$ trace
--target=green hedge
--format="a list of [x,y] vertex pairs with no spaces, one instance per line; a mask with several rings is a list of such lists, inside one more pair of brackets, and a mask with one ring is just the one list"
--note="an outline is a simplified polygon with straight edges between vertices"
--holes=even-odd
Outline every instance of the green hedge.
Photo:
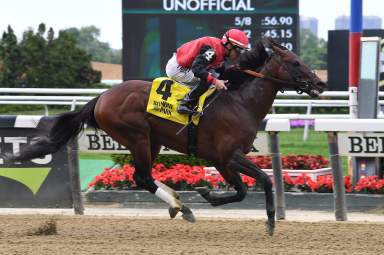
[[44,110],[44,106],[42,105],[1,105],[0,110],[0,114],[14,115],[20,112],[35,111],[42,111]]
[[[196,157],[184,155],[159,155],[156,160],[155,163],[161,163],[165,165],[167,167],[171,167],[171,166],[179,163],[182,164],[186,164],[194,166],[207,166],[212,165],[212,164],[205,160],[196,158]],[[133,160],[131,155],[129,154],[112,154],[111,157],[112,159],[115,163],[120,165],[129,164],[133,165]]]

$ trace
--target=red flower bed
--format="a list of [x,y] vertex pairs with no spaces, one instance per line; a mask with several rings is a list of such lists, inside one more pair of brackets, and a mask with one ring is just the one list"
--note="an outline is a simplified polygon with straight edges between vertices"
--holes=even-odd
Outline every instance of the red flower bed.
[[[323,168],[328,167],[329,163],[327,159],[320,155],[290,155],[281,157],[282,165],[282,169],[292,169],[311,170]],[[248,158],[255,164],[259,167],[263,169],[272,169],[272,162],[271,157],[265,156],[249,156]]]
[[95,177],[94,181],[93,181],[87,185],[90,187],[92,187],[97,190],[102,189],[110,190],[111,189],[130,189],[134,181],[133,179],[134,167],[127,165],[126,165],[122,167],[124,168],[113,168],[115,169],[105,168],[104,170],[101,174]]
[[357,182],[355,187],[355,191],[361,193],[380,194],[384,194],[384,179],[379,179],[378,176],[370,176],[368,177],[362,178]]
[[283,177],[284,187],[285,191],[289,191],[292,190],[295,185],[295,183],[292,179],[287,172],[285,172],[283,173]]
[[[206,175],[206,172],[203,166],[192,166],[180,164],[177,164],[167,169],[163,164],[156,164],[152,169],[153,178],[160,181],[176,190],[193,190],[194,187],[205,186],[216,189],[221,189],[226,187],[225,181],[220,174],[213,175],[215,174]],[[134,169],[131,165],[126,165],[122,168],[114,169],[105,168],[103,173],[95,177],[95,179],[87,186],[95,188],[95,190],[104,189],[108,190],[113,189],[121,189],[123,190],[135,188],[135,184],[133,178]],[[247,176],[242,176],[243,182],[250,188],[254,186],[256,182],[254,179]]]
[[[299,190],[303,192],[309,192],[328,193],[332,193],[333,191],[333,177],[330,175],[318,176],[317,180],[313,180],[308,176],[305,174],[301,174],[301,175],[297,177],[295,181],[293,181],[295,187]],[[350,176],[344,176],[344,183],[345,191],[348,192],[353,192],[353,188]]]
[[301,174],[295,179],[294,183],[297,189],[303,192],[312,192],[314,187],[316,183],[308,176],[305,174]]
[[[163,164],[157,164],[152,168],[153,177],[176,190],[192,190],[196,187],[203,186],[207,186],[213,189],[223,189],[227,187],[225,182],[221,175],[217,172],[206,171],[203,166],[190,166],[181,164],[177,164],[167,169]],[[124,167],[116,169],[111,169],[107,168],[90,183],[89,187],[98,190],[103,189],[108,190],[115,189],[122,190],[135,189],[136,187],[133,179],[134,169],[131,165],[125,165]],[[286,191],[298,190],[304,192],[310,192],[329,193],[333,192],[333,179],[331,175],[319,176],[317,180],[313,180],[305,174],[302,174],[294,180],[285,172],[283,178]],[[380,179],[376,176],[362,178],[353,188],[350,176],[344,176],[344,183],[346,192],[366,193],[375,194],[384,194],[384,179]],[[252,178],[242,175],[243,182],[247,185],[250,190],[257,190],[256,181]]]

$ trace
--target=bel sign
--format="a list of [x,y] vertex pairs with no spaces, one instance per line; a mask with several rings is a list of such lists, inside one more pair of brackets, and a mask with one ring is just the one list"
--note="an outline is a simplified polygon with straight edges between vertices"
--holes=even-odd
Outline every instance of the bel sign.
[[[79,146],[79,150],[84,152],[105,153],[113,153],[130,154],[129,150],[123,146],[119,144],[110,137],[101,131],[96,132],[88,130],[80,135],[78,140]],[[268,138],[266,133],[260,132],[257,137],[254,141],[252,149],[249,155],[269,155],[268,144]],[[163,146],[160,152],[162,154],[180,154],[180,153],[169,149],[164,147]]]
[[338,139],[339,153],[342,155],[354,156],[373,157],[384,157],[384,133],[338,133]]

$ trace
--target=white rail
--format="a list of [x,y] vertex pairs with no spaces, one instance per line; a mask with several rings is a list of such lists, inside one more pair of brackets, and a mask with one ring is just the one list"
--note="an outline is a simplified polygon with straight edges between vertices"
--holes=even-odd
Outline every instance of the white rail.
[[4,95],[0,95],[0,100],[5,101],[11,101],[16,100],[14,101],[21,100],[34,100],[32,101],[47,100],[54,101],[61,100],[65,100],[69,101],[76,100],[88,101],[95,97],[91,96],[16,96]]
[[[108,89],[75,89],[53,88],[0,88],[0,104],[19,105],[44,105],[46,110],[46,115],[48,115],[48,105],[60,105],[71,106],[72,111],[76,106],[85,104],[94,97],[107,90]],[[306,94],[298,94],[294,91],[287,91],[283,93],[279,92],[277,98],[274,102],[272,111],[277,107],[304,107],[307,109],[306,114],[297,114],[293,113],[287,114],[271,114],[267,115],[267,118],[272,119],[300,119],[307,120],[328,118],[329,119],[346,119],[350,118],[349,114],[312,114],[312,109],[315,107],[348,107],[348,103],[349,91],[325,91],[322,95],[322,97],[327,99],[310,99]],[[309,122],[305,124],[304,135],[303,140],[307,139]],[[384,97],[384,92],[379,92],[379,97]],[[379,100],[379,105],[384,105],[384,100]],[[378,118],[383,118],[382,113]]]
[[266,119],[281,119],[300,120],[305,120],[324,119],[349,119],[351,115],[347,114],[293,114],[289,113],[287,114],[267,114]]
[[338,119],[316,119],[315,122],[315,131],[325,131],[330,132],[328,131],[343,132],[384,132],[384,119],[348,119],[344,120]]
[[22,94],[54,94],[52,95],[59,94],[99,94],[107,90],[108,89],[79,89],[49,88],[0,88],[0,93],[11,94],[9,93],[15,94],[13,93]]
[[[0,88],[0,93],[13,94],[17,93],[28,94],[100,94],[108,89],[88,89],[54,88]],[[326,91],[321,94],[321,97],[349,97],[349,91]],[[285,91],[284,93],[278,92],[278,97],[309,97],[305,94],[298,94],[294,91]],[[380,91],[378,96],[383,97],[384,95],[384,91]]]

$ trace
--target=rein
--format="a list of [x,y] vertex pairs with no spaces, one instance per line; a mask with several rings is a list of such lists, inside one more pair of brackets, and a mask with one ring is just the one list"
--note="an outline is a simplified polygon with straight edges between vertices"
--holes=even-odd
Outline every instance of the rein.
[[271,76],[267,76],[261,73],[252,70],[239,68],[239,70],[250,75],[254,77],[268,80],[279,84],[281,86],[280,87],[279,91],[284,92],[284,88],[291,87],[296,90],[298,94],[302,94],[303,93],[309,89],[310,85],[306,82],[297,81],[292,75],[286,65],[279,60],[273,57],[275,53],[271,52],[265,62],[265,63],[271,61],[269,60],[274,60],[278,62],[281,66],[283,66],[285,70],[291,77],[293,81],[282,80]]
[[[302,83],[296,82],[287,81],[279,79],[269,76],[267,76],[263,74],[252,70],[246,69],[238,69],[241,71],[250,75],[254,77],[268,80],[281,84],[281,89],[283,92],[283,86],[289,85],[295,87],[295,88],[298,92],[299,93],[303,93],[302,89],[304,89],[300,87],[305,86],[309,86],[307,85]],[[297,88],[298,87],[300,88]]]

